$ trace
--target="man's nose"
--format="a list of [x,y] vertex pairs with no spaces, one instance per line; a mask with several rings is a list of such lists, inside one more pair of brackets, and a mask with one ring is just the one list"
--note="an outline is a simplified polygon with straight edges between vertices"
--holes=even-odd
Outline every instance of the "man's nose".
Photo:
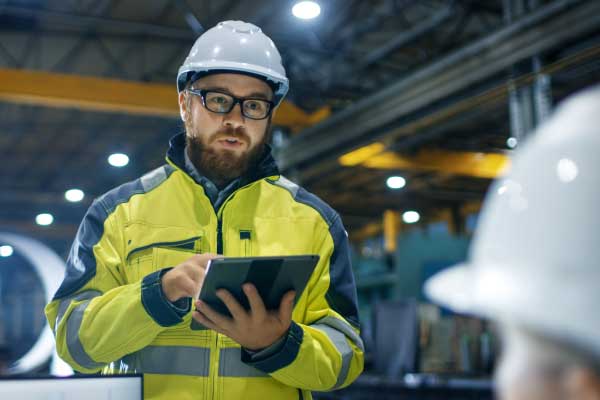
[[224,114],[223,121],[224,125],[228,125],[234,128],[245,125],[245,118],[242,113],[241,103],[236,103],[229,113]]

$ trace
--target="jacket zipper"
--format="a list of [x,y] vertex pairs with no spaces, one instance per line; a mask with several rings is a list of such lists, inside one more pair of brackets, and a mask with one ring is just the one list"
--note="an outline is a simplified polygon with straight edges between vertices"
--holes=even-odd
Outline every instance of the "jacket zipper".
[[228,202],[234,197],[237,192],[245,187],[238,189],[229,195],[229,196],[223,203],[219,209],[216,214],[217,220],[217,254],[222,255],[224,251],[223,234],[223,219],[224,209]]
[[223,254],[223,247],[222,228],[222,216],[220,217],[216,217],[218,218],[217,233],[217,254]]
[[[214,332],[214,342],[212,343],[211,356],[211,364],[210,368],[212,377],[211,381],[212,387],[212,399],[219,399],[218,380],[218,367],[220,355],[218,343],[220,334],[218,332]],[[235,191],[227,198],[216,213],[217,219],[217,254],[224,255],[223,236],[223,211],[225,206],[234,195]]]
[[[214,358],[211,353],[211,372],[212,377],[211,381],[212,385],[212,399],[219,399],[219,394],[217,381],[218,379],[218,366],[220,357],[218,343],[220,334],[215,331],[214,341],[213,345],[215,349],[210,351],[214,353]],[[250,185],[246,185],[245,187],[239,188],[230,195],[223,203],[216,214],[217,218],[217,254],[224,255],[223,230],[223,219],[224,209],[227,204],[234,196],[238,191]]]
[[[210,345],[215,346],[211,350],[211,358],[210,375],[212,375],[211,383],[212,385],[212,399],[219,399],[217,382],[218,376],[218,367],[220,354],[219,353],[218,342],[220,334],[218,332],[214,332],[214,342]],[[224,255],[223,230],[223,217],[224,209],[227,204],[234,196],[238,192],[251,184],[250,184],[238,189],[232,193],[230,195],[223,203],[216,214],[217,220],[217,254]]]
[[219,360],[218,345],[218,338],[219,334],[215,331],[211,331],[215,337],[210,346],[210,352],[209,381],[211,386],[209,391],[210,395],[210,398],[214,400],[217,399],[218,389],[217,391],[218,367]]

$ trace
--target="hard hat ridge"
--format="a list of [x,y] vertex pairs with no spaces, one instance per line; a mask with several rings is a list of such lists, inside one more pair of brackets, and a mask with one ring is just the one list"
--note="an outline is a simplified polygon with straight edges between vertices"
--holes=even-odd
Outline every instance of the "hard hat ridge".
[[241,21],[225,21],[208,30],[197,39],[189,54],[179,69],[177,77],[177,83],[178,93],[183,90],[188,81],[192,78],[196,79],[207,74],[227,72],[247,74],[265,80],[274,90],[274,101],[277,106],[284,98],[289,88],[289,84],[280,54],[272,40],[262,32],[260,28],[252,24]]

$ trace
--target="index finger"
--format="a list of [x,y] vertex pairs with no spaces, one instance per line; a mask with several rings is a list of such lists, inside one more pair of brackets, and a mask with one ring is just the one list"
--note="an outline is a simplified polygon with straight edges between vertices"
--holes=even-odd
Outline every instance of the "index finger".
[[197,254],[190,258],[190,260],[193,264],[201,267],[202,269],[206,270],[207,267],[209,262],[214,259],[223,257],[224,256],[212,253],[203,253],[201,254]]
[[191,266],[191,268],[188,268],[188,276],[196,283],[197,287],[194,298],[197,299],[200,293],[203,284],[204,278],[208,270],[208,263],[213,259],[223,257],[216,254],[208,253],[203,254],[199,254],[194,256],[190,259],[191,263],[187,264]]

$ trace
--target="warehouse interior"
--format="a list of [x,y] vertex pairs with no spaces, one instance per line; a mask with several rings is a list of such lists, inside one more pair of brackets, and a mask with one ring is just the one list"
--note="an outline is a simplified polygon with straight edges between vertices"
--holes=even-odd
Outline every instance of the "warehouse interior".
[[85,212],[96,197],[163,164],[170,137],[183,130],[177,100],[176,73],[197,37],[222,20],[242,20],[259,26],[278,46],[290,83],[290,92],[274,117],[272,147],[282,173],[332,206],[341,216],[351,244],[352,266],[357,287],[362,337],[366,346],[365,371],[354,384],[339,391],[315,394],[315,398],[330,399],[388,398],[492,399],[492,374],[501,346],[492,323],[473,316],[457,314],[432,303],[423,292],[423,283],[436,273],[466,259],[482,205],[491,183],[509,171],[513,154],[563,99],[600,81],[600,2],[593,0],[317,0],[321,13],[313,19],[300,19],[292,11],[296,1],[84,0],[0,0],[0,152],[3,166],[0,181],[0,372],[5,375],[50,374],[52,360],[44,357],[22,371],[13,367],[30,352],[47,327],[43,309],[48,300],[42,262],[24,253],[26,238],[45,244],[64,262]]

